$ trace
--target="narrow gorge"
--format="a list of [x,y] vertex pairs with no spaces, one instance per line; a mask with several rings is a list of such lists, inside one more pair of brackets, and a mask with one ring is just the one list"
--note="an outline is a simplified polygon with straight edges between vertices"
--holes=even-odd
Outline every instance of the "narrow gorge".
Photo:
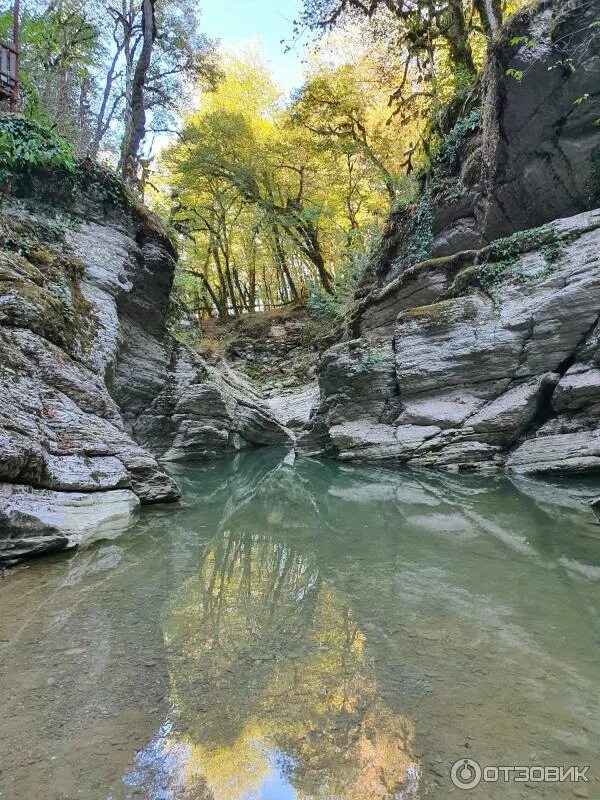
[[[176,502],[181,493],[164,464],[208,459],[259,445],[283,445],[303,456],[402,464],[413,467],[558,475],[598,473],[600,466],[600,209],[600,138],[594,100],[599,97],[600,41],[584,39],[597,10],[592,3],[528,10],[516,14],[488,57],[497,79],[491,82],[484,75],[449,124],[441,149],[423,180],[420,200],[393,213],[372,256],[337,342],[323,352],[317,370],[320,398],[308,384],[293,396],[267,398],[224,359],[213,363],[169,333],[169,303],[177,252],[158,218],[130,198],[114,175],[84,161],[73,175],[54,169],[24,171],[7,182],[2,208],[0,290],[0,558],[7,562],[76,545],[91,532],[125,527],[140,505]],[[284,369],[285,349],[276,369]]]
[[0,707],[0,800],[566,800],[600,797],[600,0],[197,0],[0,0]]

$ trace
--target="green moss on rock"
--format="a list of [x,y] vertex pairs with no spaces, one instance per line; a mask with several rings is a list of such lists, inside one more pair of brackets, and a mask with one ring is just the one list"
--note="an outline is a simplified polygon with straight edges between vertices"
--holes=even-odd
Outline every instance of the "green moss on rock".
[[[565,240],[552,225],[546,225],[541,227],[519,231],[509,237],[497,240],[490,245],[487,252],[487,259],[477,266],[477,276],[482,287],[497,301],[498,291],[504,280],[514,280],[523,285],[534,285],[546,279],[554,271],[554,266],[564,252]],[[543,257],[545,266],[535,274],[525,274],[522,268],[522,257],[525,253],[539,250]]]
[[44,223],[36,219],[35,223],[27,217],[19,219],[13,212],[0,217],[0,244],[5,250],[0,256],[0,284],[3,295],[7,298],[2,309],[2,321],[5,325],[27,328],[71,352],[82,349],[86,352],[92,344],[97,324],[92,305],[84,298],[79,281],[85,268],[83,262],[71,253],[66,243],[64,229],[60,224]]
[[405,311],[402,316],[412,320],[425,320],[431,322],[438,322],[445,318],[446,315],[456,307],[456,303],[453,299],[449,299],[433,304],[412,308]]

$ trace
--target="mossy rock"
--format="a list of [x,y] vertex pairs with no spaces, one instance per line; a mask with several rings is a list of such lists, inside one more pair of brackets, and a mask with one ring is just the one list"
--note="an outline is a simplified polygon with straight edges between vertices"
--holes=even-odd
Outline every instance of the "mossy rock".
[[0,255],[0,277],[4,299],[0,321],[7,326],[26,328],[71,352],[87,352],[93,343],[97,322],[92,306],[81,293],[80,281],[84,268],[83,262],[72,254],[66,246],[64,232],[59,226],[17,217],[11,214],[3,214],[0,226],[5,252]]
[[48,250],[40,247],[28,250],[28,258],[30,262],[39,267],[47,267],[53,264],[56,258],[55,254]]
[[430,305],[412,308],[405,311],[399,315],[398,322],[407,321],[421,321],[430,326],[435,326],[465,321],[475,320],[479,315],[479,309],[476,302],[467,298],[450,298]]
[[463,269],[457,274],[448,290],[448,295],[451,297],[456,297],[462,294],[471,287],[477,285],[478,281],[478,275],[477,266],[473,265]]
[[0,253],[0,281],[31,281],[39,286],[43,286],[44,278],[42,272],[25,258],[16,253]]
[[430,322],[434,322],[442,320],[446,318],[450,312],[456,308],[456,302],[452,299],[448,299],[437,303],[419,307],[412,308],[405,311],[401,316],[402,317],[413,320],[422,320]]
[[67,338],[67,334],[63,310],[60,300],[49,290],[29,281],[9,281],[2,284],[3,303],[0,307],[0,323],[7,326],[28,329],[60,346],[65,346]]

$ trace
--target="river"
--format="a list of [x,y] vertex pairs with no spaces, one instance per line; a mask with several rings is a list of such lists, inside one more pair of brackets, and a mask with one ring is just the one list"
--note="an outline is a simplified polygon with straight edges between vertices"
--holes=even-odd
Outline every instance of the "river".
[[[4,800],[134,800],[403,800],[407,798],[596,798],[600,790],[600,527],[583,500],[596,491],[589,483],[461,477],[302,460],[287,466],[278,451],[262,450],[204,466],[178,468],[175,475],[185,493],[180,508],[147,510],[135,526],[111,540],[97,541],[73,553],[28,563],[0,579],[0,797]],[[589,767],[586,780],[540,783],[534,769],[527,783],[515,781],[515,772],[466,792],[451,783],[450,768],[458,760],[473,759],[492,779],[499,765]]]

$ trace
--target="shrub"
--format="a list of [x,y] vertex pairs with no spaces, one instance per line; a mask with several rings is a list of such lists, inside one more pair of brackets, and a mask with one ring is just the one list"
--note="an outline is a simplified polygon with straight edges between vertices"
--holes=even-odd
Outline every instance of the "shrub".
[[10,180],[16,172],[28,171],[40,167],[49,166],[60,167],[70,172],[75,171],[76,159],[71,146],[49,129],[34,121],[19,115],[0,114],[0,184]]
[[435,163],[453,173],[458,169],[460,162],[460,158],[464,145],[467,140],[473,133],[481,128],[481,122],[482,118],[480,109],[475,109],[466,116],[458,120],[454,126],[443,138],[438,152],[435,158]]

